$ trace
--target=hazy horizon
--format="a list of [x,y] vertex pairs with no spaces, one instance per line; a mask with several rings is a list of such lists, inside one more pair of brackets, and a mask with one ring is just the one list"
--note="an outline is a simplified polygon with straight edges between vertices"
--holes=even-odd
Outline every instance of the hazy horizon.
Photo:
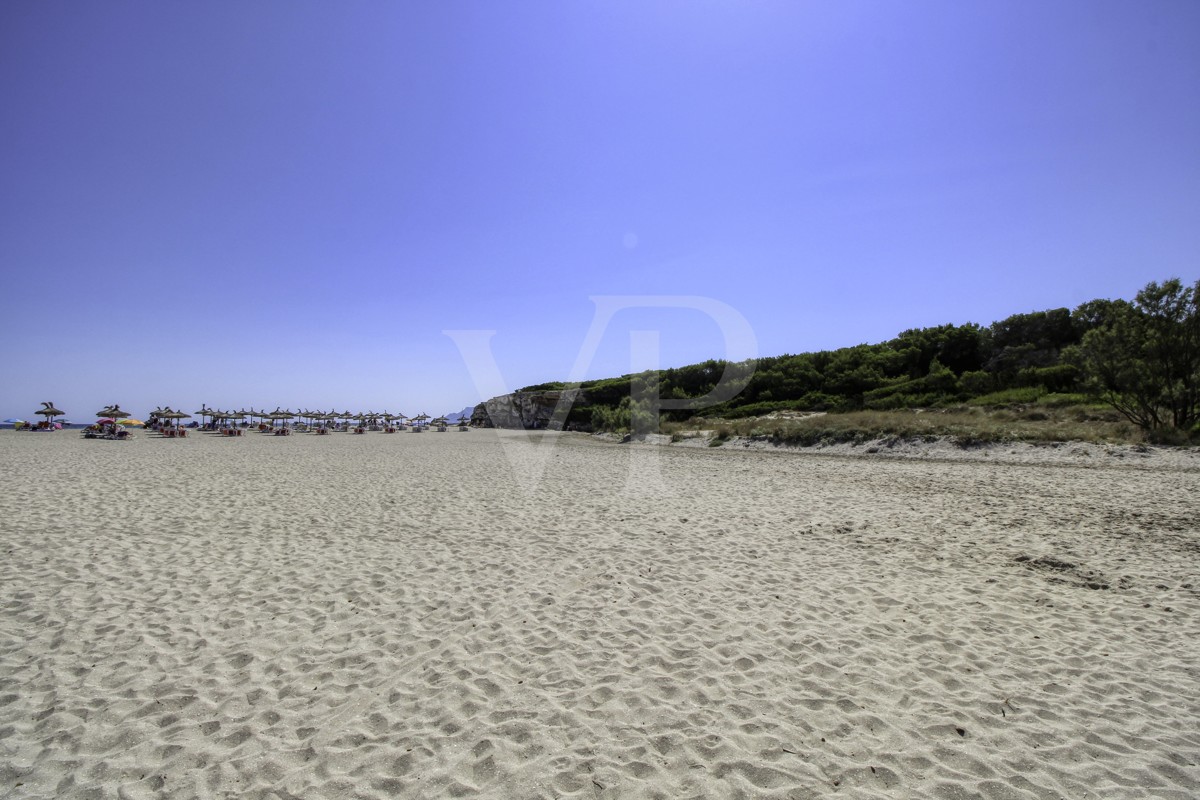
[[1012,314],[1134,294],[1150,280],[1200,278],[1200,5],[1191,2],[751,3],[318,4],[269,1],[248,5],[8,4],[0,8],[0,168],[0,259],[4,342],[0,418],[25,417],[51,399],[75,421],[114,401],[136,415],[155,407],[306,407],[442,414],[483,400],[447,330],[492,329],[496,364],[508,389],[569,377],[594,315],[593,296],[696,295],[735,308],[754,331],[757,353],[726,353],[719,327],[694,310],[645,308],[620,313],[603,336],[585,378],[629,373],[631,331],[659,331],[662,365],[828,349],[888,339],[907,328],[999,320]]

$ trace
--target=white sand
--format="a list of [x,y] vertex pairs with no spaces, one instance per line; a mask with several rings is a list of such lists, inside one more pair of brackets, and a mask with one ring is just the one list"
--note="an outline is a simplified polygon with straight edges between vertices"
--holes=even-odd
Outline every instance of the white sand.
[[[1200,472],[1186,463],[1131,466],[1127,458],[1032,463],[882,458],[608,445],[579,436],[449,433],[82,441],[73,433],[0,433],[0,783],[0,797],[597,798],[1192,798],[1200,796]],[[536,442],[557,442],[544,475],[528,493],[510,465],[534,466]]]

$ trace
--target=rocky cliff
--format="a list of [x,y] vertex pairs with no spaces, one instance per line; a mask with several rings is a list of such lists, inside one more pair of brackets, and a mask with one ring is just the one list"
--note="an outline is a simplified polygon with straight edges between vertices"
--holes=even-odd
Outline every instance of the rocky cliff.
[[545,429],[560,430],[561,426],[552,419],[555,408],[563,394],[572,403],[582,400],[580,389],[568,389],[561,391],[527,392],[516,392],[492,398],[476,406],[471,417],[471,424],[477,426],[516,429]]

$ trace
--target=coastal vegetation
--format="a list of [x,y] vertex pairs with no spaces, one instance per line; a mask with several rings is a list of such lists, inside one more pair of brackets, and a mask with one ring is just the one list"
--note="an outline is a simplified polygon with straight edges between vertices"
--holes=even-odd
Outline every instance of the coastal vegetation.
[[661,427],[675,441],[701,435],[718,444],[731,438],[764,439],[779,444],[807,446],[846,443],[861,444],[881,441],[886,445],[909,441],[927,441],[947,439],[964,448],[1008,441],[1044,443],[1071,441],[1083,441],[1101,444],[1141,441],[1137,428],[1111,409],[1089,405],[1051,406],[1033,404],[1002,407],[961,406],[935,409],[872,410],[810,414],[787,412],[733,420],[696,417],[685,422],[664,422]]
[[[1016,314],[986,326],[972,323],[905,330],[889,341],[818,352],[783,355],[738,363],[711,360],[687,366],[583,382],[581,399],[572,406],[565,425],[576,430],[674,433],[716,424],[719,430],[803,443],[897,436],[953,436],[968,442],[1002,439],[1185,442],[1200,440],[1200,282],[1190,286],[1173,279],[1148,285],[1132,300],[1093,300],[1079,306]],[[723,378],[741,391],[715,406],[700,402]],[[567,389],[566,383],[548,383],[523,388],[523,393]]]

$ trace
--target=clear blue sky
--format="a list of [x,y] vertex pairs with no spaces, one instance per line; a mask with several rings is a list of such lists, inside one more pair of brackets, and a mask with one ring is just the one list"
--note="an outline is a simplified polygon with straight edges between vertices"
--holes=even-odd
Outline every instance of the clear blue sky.
[[[0,416],[25,416],[50,399],[79,421],[111,401],[141,414],[154,405],[282,405],[440,413],[480,400],[447,329],[494,329],[497,360],[509,388],[567,376],[592,318],[591,294],[697,294],[728,303],[751,323],[762,356],[888,339],[904,328],[993,319],[1103,297],[1130,297],[1149,280],[1198,277],[1200,258],[1200,4],[1194,0],[929,2],[337,2],[94,3],[11,1],[0,5]],[[624,312],[605,337],[588,377],[628,372],[630,329],[659,329],[664,366],[724,356],[717,327],[697,312]]]

